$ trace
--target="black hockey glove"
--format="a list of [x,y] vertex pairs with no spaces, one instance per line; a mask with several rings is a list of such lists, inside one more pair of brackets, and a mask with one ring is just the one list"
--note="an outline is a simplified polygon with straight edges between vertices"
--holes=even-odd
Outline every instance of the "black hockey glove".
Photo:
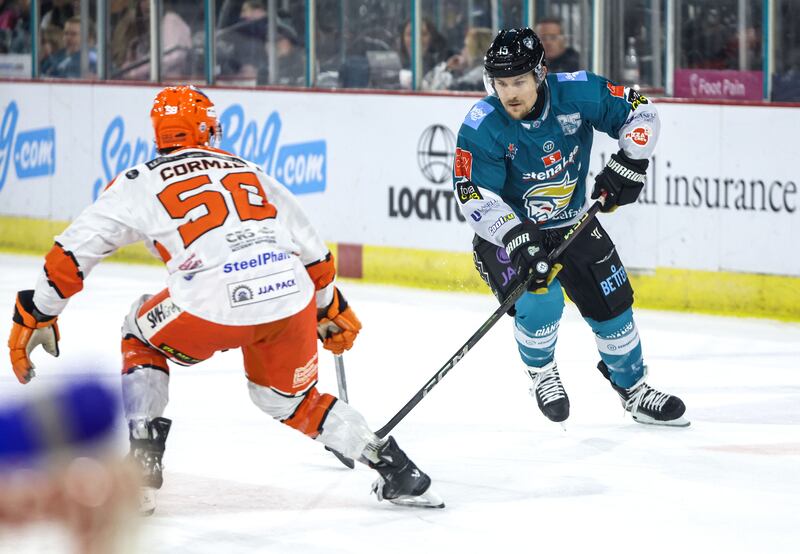
[[546,288],[552,278],[548,278],[551,270],[551,266],[543,242],[543,234],[537,225],[530,221],[523,221],[523,223],[507,232],[503,240],[506,252],[519,279],[525,280],[531,272],[536,276],[529,289],[533,291],[539,289]]
[[646,159],[635,160],[628,157],[623,150],[619,150],[616,154],[612,154],[607,164],[597,176],[591,198],[596,200],[605,191],[606,199],[601,211],[606,212],[612,211],[617,207],[632,203],[636,201],[643,188],[647,169],[650,161]]

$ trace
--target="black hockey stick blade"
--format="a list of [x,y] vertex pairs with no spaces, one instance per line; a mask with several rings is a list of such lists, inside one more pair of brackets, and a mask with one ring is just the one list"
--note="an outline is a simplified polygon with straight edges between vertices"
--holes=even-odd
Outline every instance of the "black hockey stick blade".
[[[505,300],[464,344],[459,349],[398,412],[381,428],[376,433],[377,437],[384,438],[444,377],[478,342],[505,314],[528,289],[534,279],[535,275],[531,273],[524,282],[518,285]],[[548,255],[551,263],[559,258],[580,232],[585,228],[586,224],[601,208],[605,200],[604,196],[595,202],[583,215],[564,235],[561,244]]]
[[329,451],[335,455],[342,463],[350,469],[355,469],[355,464],[354,460],[350,458],[345,456],[337,451],[332,449],[325,445],[325,449]]

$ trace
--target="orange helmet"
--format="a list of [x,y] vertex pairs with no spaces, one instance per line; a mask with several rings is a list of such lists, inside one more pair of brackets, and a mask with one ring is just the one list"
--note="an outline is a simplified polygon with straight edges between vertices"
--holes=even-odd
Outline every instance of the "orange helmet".
[[151,113],[151,117],[154,129],[156,146],[158,150],[181,147],[203,146],[218,142],[221,136],[221,130],[214,105],[206,95],[194,86],[169,86],[159,92],[154,101]]

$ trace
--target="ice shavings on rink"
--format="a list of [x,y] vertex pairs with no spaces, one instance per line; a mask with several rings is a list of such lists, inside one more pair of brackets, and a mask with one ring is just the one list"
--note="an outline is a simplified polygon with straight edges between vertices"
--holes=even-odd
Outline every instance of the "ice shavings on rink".
[[[556,352],[562,379],[573,406],[566,430],[544,418],[531,397],[511,329],[512,319],[505,317],[392,432],[402,447],[431,478],[448,506],[443,510],[404,509],[376,499],[368,493],[376,474],[362,465],[350,471],[318,444],[268,418],[249,402],[239,352],[226,352],[194,368],[173,367],[167,416],[174,420],[165,455],[165,480],[156,514],[144,522],[138,552],[326,554],[337,553],[558,552],[797,552],[800,502],[800,324],[635,310],[651,384],[679,395],[687,404],[688,429],[654,428],[637,424],[623,414],[618,398],[595,368],[598,359],[593,336],[572,305],[567,305]],[[350,399],[375,429],[382,425],[423,385],[497,307],[493,297],[411,290],[346,282],[339,283],[365,327],[352,350],[344,355]],[[119,379],[119,327],[134,298],[162,289],[165,270],[107,263],[98,267],[61,317],[61,357],[55,360],[39,350],[33,354],[38,376],[28,387],[19,386],[6,360],[0,373],[0,402],[27,396],[35,387],[81,373],[100,373],[112,383]],[[8,336],[14,292],[32,286],[42,263],[40,258],[0,255],[0,298],[6,302],[7,317],[0,319],[0,337]],[[46,537],[18,536],[0,527],[0,552],[39,552]],[[320,391],[336,392],[333,357],[321,350]],[[127,430],[119,428],[119,453],[127,451]]]

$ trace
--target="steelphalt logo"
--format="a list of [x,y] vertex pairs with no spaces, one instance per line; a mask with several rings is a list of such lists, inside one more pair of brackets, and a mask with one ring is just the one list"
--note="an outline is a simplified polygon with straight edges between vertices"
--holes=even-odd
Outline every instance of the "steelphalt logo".
[[419,187],[389,187],[389,218],[396,218],[435,221],[453,221],[464,222],[465,218],[457,207],[450,183],[452,174],[456,140],[455,135],[447,126],[436,123],[425,128],[418,139],[416,154],[420,175],[427,183]]

